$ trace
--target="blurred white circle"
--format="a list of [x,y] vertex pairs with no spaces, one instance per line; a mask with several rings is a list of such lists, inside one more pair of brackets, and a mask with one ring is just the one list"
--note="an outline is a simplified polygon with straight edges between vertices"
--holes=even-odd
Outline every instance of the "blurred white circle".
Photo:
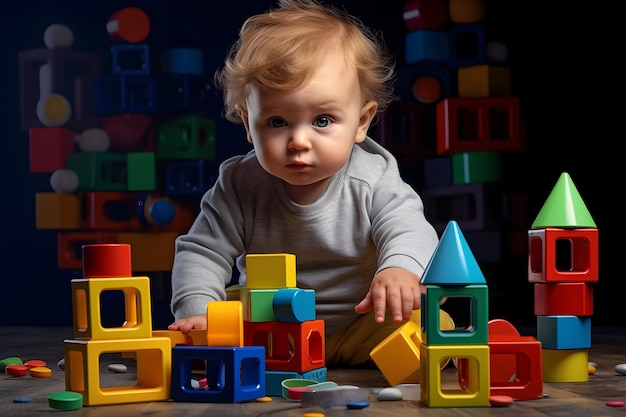
[[486,54],[489,60],[498,63],[504,63],[508,60],[509,52],[508,47],[504,43],[496,41],[491,41],[486,46]]
[[53,172],[50,178],[50,183],[51,187],[55,192],[60,193],[71,193],[76,191],[79,185],[79,178],[77,174],[72,170],[66,169],[60,169]]
[[108,134],[105,130],[98,128],[92,128],[86,130],[79,134],[77,139],[78,145],[80,150],[84,152],[104,152],[108,150],[110,146],[110,138]]
[[61,24],[52,24],[45,30],[44,35],[44,43],[48,49],[61,48],[68,48],[72,45],[74,40],[74,36],[72,30],[68,26]]

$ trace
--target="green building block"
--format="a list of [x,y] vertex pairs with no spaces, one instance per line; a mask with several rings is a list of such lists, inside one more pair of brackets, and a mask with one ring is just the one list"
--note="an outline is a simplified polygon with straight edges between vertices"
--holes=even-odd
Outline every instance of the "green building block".
[[[488,344],[488,324],[489,320],[488,309],[489,302],[488,287],[485,283],[480,285],[463,285],[452,286],[426,285],[426,294],[422,294],[421,315],[422,338],[423,342],[429,345],[469,345]],[[469,303],[469,328],[441,331],[440,316],[441,302],[446,298],[456,298],[465,298]]]
[[273,300],[275,295],[278,291],[278,289],[256,289],[242,288],[240,294],[241,300],[243,304],[243,312],[244,320],[251,322],[268,322],[277,321],[273,308]]
[[74,171],[77,175],[79,179],[78,191],[123,191],[127,190],[127,159],[125,154],[108,152],[76,152],[68,155],[66,164],[67,169]]
[[154,152],[131,152],[126,155],[127,159],[127,189],[130,191],[151,191],[156,190],[157,185],[156,176],[156,169],[155,156]]
[[190,115],[165,122],[159,126],[157,130],[156,147],[156,159],[192,159],[215,160],[216,151],[215,134],[215,124],[213,120],[195,115]]
[[503,153],[495,151],[475,151],[471,152],[463,152],[452,154],[452,174],[453,184],[457,185],[486,182],[500,182],[504,180],[504,168]]
[[541,229],[550,227],[559,228],[597,228],[596,224],[570,176],[567,172],[563,172],[549,195],[532,225],[530,229]]

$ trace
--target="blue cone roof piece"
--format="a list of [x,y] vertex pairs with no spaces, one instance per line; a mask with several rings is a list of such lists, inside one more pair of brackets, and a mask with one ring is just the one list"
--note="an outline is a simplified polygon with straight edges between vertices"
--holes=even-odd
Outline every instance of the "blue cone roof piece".
[[485,278],[456,221],[450,220],[441,237],[438,245],[431,259],[428,264],[420,282],[424,285],[482,285],[486,284]]

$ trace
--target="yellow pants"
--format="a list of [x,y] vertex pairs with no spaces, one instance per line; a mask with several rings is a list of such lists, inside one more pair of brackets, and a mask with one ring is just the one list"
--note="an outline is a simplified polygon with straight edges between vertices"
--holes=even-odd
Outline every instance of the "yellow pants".
[[[344,331],[326,336],[326,367],[376,367],[368,353],[404,323],[394,323],[390,314],[387,314],[384,322],[379,324],[375,323],[372,311],[361,316]],[[449,314],[441,309],[440,322],[442,330],[451,330],[455,328],[455,324]],[[414,310],[410,319],[421,326],[421,310]]]

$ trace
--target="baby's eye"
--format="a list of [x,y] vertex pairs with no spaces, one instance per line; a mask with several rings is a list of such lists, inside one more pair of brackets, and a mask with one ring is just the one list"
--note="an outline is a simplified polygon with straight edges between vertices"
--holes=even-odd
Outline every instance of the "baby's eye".
[[316,119],[313,124],[317,127],[324,128],[328,127],[332,124],[332,120],[329,117],[323,116]]
[[286,126],[287,124],[285,120],[280,118],[273,118],[268,121],[269,126],[275,128],[280,128]]

